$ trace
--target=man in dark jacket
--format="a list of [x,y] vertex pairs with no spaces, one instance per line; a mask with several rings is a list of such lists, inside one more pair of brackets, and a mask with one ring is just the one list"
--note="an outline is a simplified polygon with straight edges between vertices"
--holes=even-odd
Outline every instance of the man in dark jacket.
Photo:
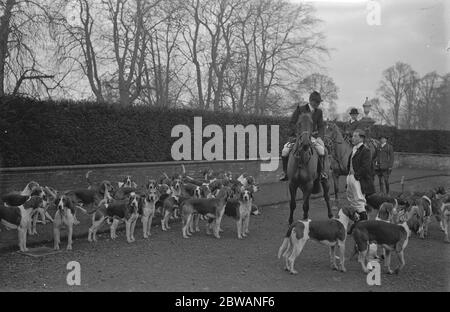
[[347,122],[344,125],[344,130],[345,136],[351,139],[354,131],[359,128],[360,128],[359,125],[360,123],[358,119],[359,112],[358,111],[356,108],[352,108],[350,112],[351,119]]
[[315,91],[310,94],[309,103],[303,106],[298,105],[291,118],[290,125],[290,139],[288,143],[286,143],[282,151],[283,174],[279,181],[288,181],[287,172],[288,158],[295,141],[296,133],[296,129],[298,118],[302,113],[312,113],[313,127],[313,131],[311,140],[319,156],[320,175],[322,179],[328,179],[325,168],[325,147],[321,138],[324,136],[324,128],[323,113],[319,106],[322,101],[320,94]]
[[367,219],[367,214],[365,209],[366,201],[366,197],[376,192],[375,191],[372,175],[371,151],[364,145],[365,133],[362,129],[358,129],[353,132],[352,140],[353,146],[353,151],[348,160],[348,169],[349,173],[347,177],[347,198],[349,201],[351,206],[359,212],[362,219]]
[[386,194],[389,194],[389,177],[392,170],[393,165],[394,161],[394,151],[392,146],[387,141],[387,135],[381,135],[380,140],[381,144],[377,148],[375,154],[375,172],[377,175],[379,180],[380,192],[384,193],[383,187],[383,183],[385,186]]

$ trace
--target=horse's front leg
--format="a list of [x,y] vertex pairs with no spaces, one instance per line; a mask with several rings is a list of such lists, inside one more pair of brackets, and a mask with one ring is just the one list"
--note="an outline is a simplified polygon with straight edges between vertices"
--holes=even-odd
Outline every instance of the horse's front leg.
[[333,214],[331,209],[329,191],[330,187],[329,182],[328,180],[322,180],[321,183],[323,191],[323,195],[326,203],[328,214],[328,218],[331,219],[333,218]]
[[338,206],[339,198],[339,174],[334,171],[333,170],[332,174],[334,189],[335,200],[336,206]]
[[290,209],[289,224],[290,226],[293,222],[293,219],[294,211],[296,208],[296,203],[297,185],[291,181],[289,182],[290,200]]
[[303,218],[304,220],[308,220],[309,208],[309,201],[312,191],[313,186],[313,182],[309,182],[311,183],[306,184],[304,188],[302,188],[303,196]]

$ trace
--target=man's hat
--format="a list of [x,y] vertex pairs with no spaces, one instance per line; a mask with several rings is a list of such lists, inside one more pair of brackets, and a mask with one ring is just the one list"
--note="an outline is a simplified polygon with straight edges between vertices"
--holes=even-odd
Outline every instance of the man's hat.
[[309,99],[311,101],[315,101],[319,103],[323,101],[322,100],[319,92],[315,91],[311,93]]
[[358,110],[356,108],[352,108],[350,112],[350,115],[356,114],[357,116],[359,114]]

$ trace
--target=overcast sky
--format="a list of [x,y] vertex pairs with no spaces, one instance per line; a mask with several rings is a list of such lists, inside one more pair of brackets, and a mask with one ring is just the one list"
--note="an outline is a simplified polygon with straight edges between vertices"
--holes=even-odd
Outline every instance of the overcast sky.
[[[338,111],[343,112],[349,107],[356,106],[360,108],[366,96],[370,98],[375,96],[383,70],[391,66],[398,60],[409,64],[421,75],[435,70],[440,74],[450,72],[450,51],[446,52],[450,39],[450,0],[377,0],[381,7],[381,26],[370,26],[367,21],[367,7],[368,1],[363,0],[333,1],[315,1],[309,0],[316,8],[316,16],[323,20],[322,28],[327,38],[327,46],[331,49],[330,58],[324,65],[328,70],[327,74],[333,78],[340,89],[338,103]],[[301,2],[306,0],[290,0],[294,2]]]

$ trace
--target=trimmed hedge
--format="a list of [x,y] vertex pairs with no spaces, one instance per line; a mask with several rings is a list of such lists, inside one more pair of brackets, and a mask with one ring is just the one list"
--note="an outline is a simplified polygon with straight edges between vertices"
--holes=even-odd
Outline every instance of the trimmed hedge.
[[[225,144],[225,125],[280,125],[279,151],[287,139],[289,118],[285,117],[263,117],[244,114],[220,113],[208,111],[181,109],[168,110],[150,107],[122,107],[85,102],[65,101],[39,101],[27,98],[2,97],[0,101],[0,162],[3,167],[61,165],[119,163],[171,161],[171,146],[179,138],[170,138],[173,126],[182,124],[187,125],[193,133],[194,116],[203,116],[203,127],[210,124],[222,126]],[[399,130],[382,126],[373,126],[371,133],[375,135],[386,132],[393,141],[395,151],[446,154],[450,154],[449,131]],[[203,144],[211,139],[203,138]]]

